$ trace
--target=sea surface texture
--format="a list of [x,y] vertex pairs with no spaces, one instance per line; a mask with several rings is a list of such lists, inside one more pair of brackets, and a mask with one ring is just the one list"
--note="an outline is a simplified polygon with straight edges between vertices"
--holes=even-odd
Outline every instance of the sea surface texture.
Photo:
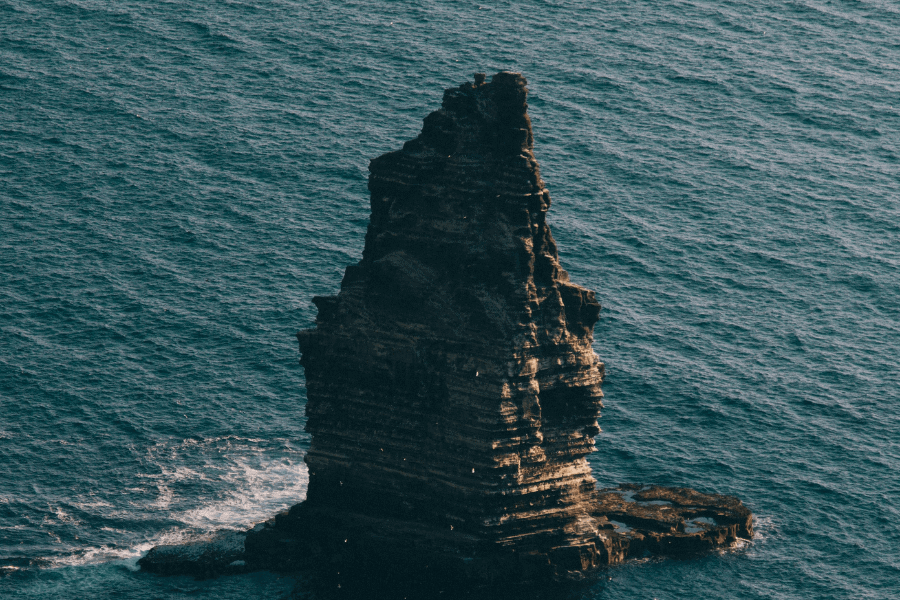
[[537,158],[554,201],[549,220],[571,279],[596,291],[603,308],[594,347],[607,366],[605,409],[591,465],[601,486],[630,481],[684,486],[739,496],[756,514],[757,537],[732,551],[687,561],[636,561],[610,571],[588,588],[559,596],[592,599],[890,599],[900,594],[900,5],[893,0],[573,1],[469,2],[0,0],[0,598],[320,598],[304,579],[263,573],[204,581],[136,573],[135,560],[151,546],[227,528],[245,528],[305,498],[304,380],[294,333],[313,324],[312,295],[336,293],[344,267],[360,258],[369,211],[367,162],[419,133],[422,118],[440,105],[443,89],[472,79],[474,71],[520,70],[528,79]]

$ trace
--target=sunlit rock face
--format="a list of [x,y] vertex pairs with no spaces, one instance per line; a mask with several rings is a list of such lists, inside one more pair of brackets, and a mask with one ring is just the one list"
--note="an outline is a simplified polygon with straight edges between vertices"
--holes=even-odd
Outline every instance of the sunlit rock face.
[[307,418],[313,444],[306,458],[310,473],[307,509],[346,514],[357,513],[439,531],[487,551],[513,547],[518,552],[552,555],[557,549],[587,545],[588,560],[603,560],[596,548],[597,526],[590,509],[595,483],[585,457],[593,451],[602,394],[603,366],[592,349],[593,329],[601,309],[592,292],[572,283],[562,268],[546,218],[551,202],[534,155],[525,79],[516,73],[500,72],[486,84],[483,76],[445,92],[441,109],[426,116],[421,134],[398,150],[372,160],[370,167],[371,217],[361,262],[346,269],[339,295],[313,299],[319,309],[315,328],[298,334],[308,389]]

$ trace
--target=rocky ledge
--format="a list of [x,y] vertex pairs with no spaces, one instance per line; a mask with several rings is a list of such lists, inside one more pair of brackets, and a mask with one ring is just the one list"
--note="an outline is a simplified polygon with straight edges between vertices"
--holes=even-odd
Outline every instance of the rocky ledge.
[[442,108],[427,116],[420,136],[370,162],[371,215],[361,262],[347,267],[338,295],[313,298],[318,310],[315,328],[298,333],[307,383],[307,430],[313,437],[306,459],[310,480],[306,501],[247,532],[223,534],[185,546],[155,548],[139,562],[144,570],[162,573],[233,573],[255,569],[390,573],[403,580],[416,577],[501,582],[579,580],[601,567],[645,555],[689,555],[727,546],[752,535],[751,514],[737,499],[685,489],[630,485],[598,491],[586,457],[595,450],[604,368],[591,346],[600,308],[593,292],[571,282],[560,261],[546,218],[551,201],[534,157],[525,79],[516,73],[503,72],[445,91]]
[[[408,535],[402,546],[389,548],[386,554],[383,544],[372,545],[371,532],[386,526],[394,528],[398,525],[355,514],[311,526],[321,514],[312,513],[301,503],[248,531],[223,531],[208,537],[176,545],[157,546],[138,562],[145,571],[166,575],[189,575],[201,578],[260,570],[290,572],[324,568],[331,579],[339,579],[342,570],[348,575],[393,572],[393,577],[420,578],[426,573],[441,584],[456,580],[502,583],[557,580],[561,566],[570,579],[579,579],[578,574],[588,575],[597,565],[583,563],[580,548],[566,553],[557,549],[554,565],[533,554],[523,554],[512,560],[500,561],[470,544],[470,553],[458,553],[459,541],[446,534],[443,539],[424,538],[418,526],[397,533]],[[656,556],[690,558],[752,538],[752,514],[734,497],[698,493],[692,489],[624,484],[619,487],[599,490],[592,508],[601,546],[607,550],[603,564],[614,565],[629,559]]]

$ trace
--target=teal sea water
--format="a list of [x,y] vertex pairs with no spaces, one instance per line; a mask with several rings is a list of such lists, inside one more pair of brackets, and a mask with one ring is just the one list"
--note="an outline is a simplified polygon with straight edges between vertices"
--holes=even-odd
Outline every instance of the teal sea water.
[[607,365],[606,405],[592,465],[601,486],[635,480],[737,495],[756,513],[757,537],[732,551],[692,560],[632,562],[576,593],[586,599],[899,598],[900,589],[900,5],[891,0],[834,0],[421,2],[0,0],[0,598],[320,598],[306,580],[263,573],[201,582],[136,573],[135,560],[152,545],[257,522],[305,497],[304,381],[293,333],[313,323],[312,295],[336,292],[344,267],[360,258],[368,213],[367,162],[417,134],[424,116],[439,106],[443,89],[470,80],[474,71],[517,70],[528,78],[537,157],[555,202],[549,219],[571,278],[596,291],[604,307],[594,348]]

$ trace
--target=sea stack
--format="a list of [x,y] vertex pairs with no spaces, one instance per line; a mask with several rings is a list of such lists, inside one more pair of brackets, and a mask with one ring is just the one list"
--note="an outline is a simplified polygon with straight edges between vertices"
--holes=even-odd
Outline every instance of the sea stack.
[[590,509],[595,483],[585,456],[593,451],[602,394],[603,365],[592,349],[593,330],[601,308],[592,292],[570,282],[558,261],[557,248],[545,218],[551,201],[535,159],[525,80],[519,73],[500,72],[485,84],[483,76],[445,92],[441,109],[426,116],[422,133],[399,150],[374,159],[370,165],[371,218],[361,262],[347,268],[339,295],[313,299],[319,310],[315,328],[298,333],[307,383],[307,429],[313,440],[306,458],[310,479],[306,510],[351,525],[356,515],[372,524],[388,550],[408,545],[417,553],[445,547],[454,553],[515,554],[592,565],[606,560],[596,546],[597,526]]
[[[534,157],[525,79],[519,73],[501,72],[445,91],[442,107],[425,118],[422,133],[399,149],[370,161],[371,216],[361,261],[347,267],[338,295],[313,298],[318,311],[315,327],[297,334],[306,378],[309,486],[305,501],[247,533],[244,552],[218,555],[211,548],[206,570],[228,572],[258,568],[286,570],[318,564],[338,572],[357,570],[500,582],[572,580],[633,555],[693,553],[727,545],[752,534],[750,512],[734,498],[636,484],[598,492],[586,456],[595,450],[604,367],[592,348],[593,330],[601,309],[594,293],[568,280],[546,219],[551,200]],[[159,572],[186,572],[176,550],[156,549],[141,564]]]

